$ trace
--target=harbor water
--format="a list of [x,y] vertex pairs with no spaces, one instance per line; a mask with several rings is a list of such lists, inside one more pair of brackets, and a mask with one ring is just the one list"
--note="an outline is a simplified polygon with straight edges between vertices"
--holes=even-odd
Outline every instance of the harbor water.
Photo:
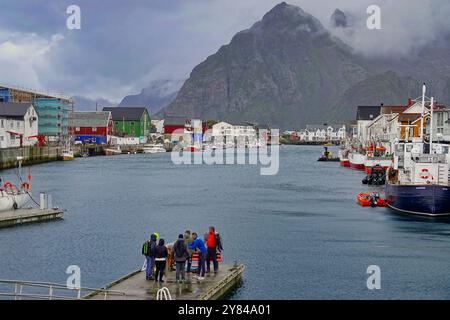
[[[360,208],[355,201],[356,193],[370,189],[360,183],[364,174],[340,167],[338,163],[322,163],[316,161],[323,150],[319,147],[281,146],[280,151],[280,170],[276,176],[261,176],[259,167],[247,165],[173,165],[169,154],[135,155],[84,158],[69,162],[56,162],[33,166],[32,188],[35,196],[42,190],[52,195],[53,202],[67,209],[64,220],[5,229],[0,229],[0,278],[65,283],[68,276],[65,269],[72,264],[81,267],[81,285],[85,287],[100,287],[142,266],[141,245],[155,231],[170,242],[187,229],[203,233],[213,224],[224,240],[224,259],[226,263],[240,262],[246,266],[243,284],[231,295],[232,299],[450,299],[450,285],[448,269],[450,265],[450,223],[402,216],[383,208]],[[381,270],[381,290],[368,290],[367,285],[367,267],[377,265]],[[15,170],[2,171],[3,176],[14,180]]]

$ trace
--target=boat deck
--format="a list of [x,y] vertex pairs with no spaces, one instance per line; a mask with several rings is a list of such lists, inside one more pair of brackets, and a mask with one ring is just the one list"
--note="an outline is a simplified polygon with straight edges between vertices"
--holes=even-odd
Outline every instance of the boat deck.
[[[186,275],[189,283],[183,284],[175,284],[175,271],[166,272],[165,282],[161,284],[155,282],[146,280],[144,271],[136,271],[108,285],[106,289],[123,293],[123,295],[107,295],[106,300],[156,300],[158,290],[164,287],[168,289],[173,300],[215,300],[220,299],[227,295],[232,289],[238,285],[240,281],[245,268],[242,264],[236,265],[220,265],[220,270],[216,275],[212,274],[206,275],[205,280],[200,281],[195,279],[193,275]],[[93,293],[85,298],[96,300],[105,300],[105,297],[101,292],[97,293]]]
[[38,208],[33,208],[29,209],[23,209],[0,212],[0,228],[11,227],[24,224],[31,223],[42,222],[57,219],[62,219],[63,217],[64,211],[60,209],[48,209],[42,210]]

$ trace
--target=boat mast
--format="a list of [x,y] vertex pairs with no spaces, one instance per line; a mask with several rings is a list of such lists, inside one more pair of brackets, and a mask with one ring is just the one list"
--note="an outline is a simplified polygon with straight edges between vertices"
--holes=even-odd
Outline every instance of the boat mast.
[[423,86],[422,97],[422,110],[421,114],[420,131],[420,139],[422,143],[423,141],[423,124],[425,109],[425,99],[426,89],[426,85],[424,82]]
[[431,98],[431,103],[430,120],[430,136],[429,140],[430,146],[430,155],[432,152],[433,148],[433,121],[434,103],[434,97]]

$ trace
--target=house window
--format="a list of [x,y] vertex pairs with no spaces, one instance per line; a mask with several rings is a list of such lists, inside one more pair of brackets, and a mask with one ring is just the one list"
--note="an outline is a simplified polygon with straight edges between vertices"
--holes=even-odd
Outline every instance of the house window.
[[1,128],[4,128],[4,121],[2,118],[1,123]]
[[92,129],[93,132],[96,132],[97,130],[96,126],[95,128],[94,126]]
[[76,127],[76,131],[79,132],[80,131],[80,127]]
[[437,114],[437,126],[443,126],[443,113],[441,112]]
[[4,142],[2,141],[4,141],[4,136],[0,136],[0,141]]

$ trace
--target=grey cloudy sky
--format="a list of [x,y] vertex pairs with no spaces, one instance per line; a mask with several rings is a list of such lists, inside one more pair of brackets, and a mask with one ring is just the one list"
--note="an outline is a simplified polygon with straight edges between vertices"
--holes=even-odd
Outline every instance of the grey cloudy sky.
[[[35,0],[2,0],[2,9],[0,13],[0,83],[12,84],[41,89],[50,89],[91,98],[105,98],[119,102],[123,96],[138,92],[153,80],[164,78],[173,79],[186,78],[193,67],[218,50],[220,46],[229,42],[234,34],[249,27],[280,1],[270,0],[81,0],[60,1]],[[450,30],[450,0],[291,0],[287,3],[298,5],[321,20],[327,28],[330,16],[337,7],[352,15],[353,27],[346,31],[334,31],[357,51],[373,55],[408,55],[410,51],[424,46]],[[365,27],[367,17],[366,10],[369,4],[378,4],[382,10],[382,30],[370,31]],[[66,8],[72,4],[80,5],[82,15],[82,30],[68,30],[66,26]]]

